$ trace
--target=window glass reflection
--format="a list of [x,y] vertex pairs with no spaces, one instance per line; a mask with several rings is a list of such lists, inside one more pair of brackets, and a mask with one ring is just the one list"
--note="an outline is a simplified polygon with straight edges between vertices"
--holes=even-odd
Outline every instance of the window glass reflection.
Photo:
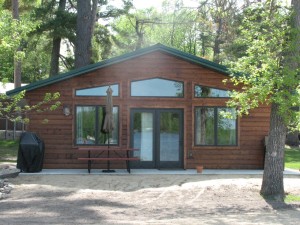
[[[195,107],[195,145],[211,145],[230,146],[237,145],[237,122],[235,113],[236,113],[235,109],[229,108],[207,107]],[[232,115],[232,118],[227,118],[226,113]]]
[[[108,85],[106,86],[102,86],[90,88],[76,90],[76,96],[106,96],[107,94],[106,92],[109,86]],[[113,91],[113,96],[119,96],[119,85],[117,84],[113,84],[115,85],[110,85]]]
[[195,97],[218,97],[222,98],[225,97],[230,97],[230,91],[219,89],[207,87],[203,86],[195,85]]
[[108,145],[108,139],[110,145],[117,145],[119,137],[119,123],[118,119],[119,115],[119,111],[118,107],[113,107],[113,111],[114,125],[115,129],[110,133],[106,133],[102,130],[105,114],[105,106],[76,106],[76,144],[81,145]]
[[138,81],[135,81],[131,82],[131,96],[144,97],[183,97],[183,82],[181,82],[169,80],[157,78],[152,79]]
[[196,145],[214,145],[215,143],[215,138],[214,140],[215,132],[215,119],[214,108],[202,107],[197,107],[195,110],[195,117],[196,125],[195,127],[196,131],[195,142],[196,140]]
[[219,108],[217,109],[218,119],[218,132],[217,137],[218,141],[218,145],[236,145],[237,141],[236,138],[237,134],[236,125],[236,119],[228,118],[224,117],[224,116],[222,113],[222,112],[229,113],[233,115],[235,115],[235,110],[231,108]]

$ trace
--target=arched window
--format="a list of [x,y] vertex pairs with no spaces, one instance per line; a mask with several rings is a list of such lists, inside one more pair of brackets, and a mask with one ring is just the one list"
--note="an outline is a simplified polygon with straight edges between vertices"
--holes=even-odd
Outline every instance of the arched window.
[[184,95],[184,86],[183,82],[176,81],[172,80],[158,78],[154,78],[152,79],[133,81],[131,83],[131,96],[136,97],[165,97],[182,98]]

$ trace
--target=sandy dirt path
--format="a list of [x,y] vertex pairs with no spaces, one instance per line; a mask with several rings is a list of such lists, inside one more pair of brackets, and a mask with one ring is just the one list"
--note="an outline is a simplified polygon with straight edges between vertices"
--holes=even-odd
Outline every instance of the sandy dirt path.
[[[293,225],[300,223],[300,202],[289,205],[276,204],[265,200],[259,195],[261,180],[260,176],[246,176],[232,175],[228,176],[220,175],[22,175],[8,181],[13,184],[13,189],[6,199],[0,200],[0,224],[27,224],[131,224],[182,224],[186,225],[195,224],[283,224]],[[285,192],[300,195],[300,176],[291,178],[285,178]]]

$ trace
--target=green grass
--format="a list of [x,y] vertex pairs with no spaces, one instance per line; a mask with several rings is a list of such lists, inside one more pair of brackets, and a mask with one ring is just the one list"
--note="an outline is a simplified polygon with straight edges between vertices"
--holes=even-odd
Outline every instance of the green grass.
[[5,162],[16,162],[18,150],[19,141],[9,140],[0,140],[0,163]]
[[300,195],[294,195],[288,194],[285,198],[285,202],[287,203],[296,202],[300,202]]
[[286,146],[285,153],[285,168],[297,169],[298,171],[300,168],[300,148],[296,148],[294,147],[292,148],[288,146]]

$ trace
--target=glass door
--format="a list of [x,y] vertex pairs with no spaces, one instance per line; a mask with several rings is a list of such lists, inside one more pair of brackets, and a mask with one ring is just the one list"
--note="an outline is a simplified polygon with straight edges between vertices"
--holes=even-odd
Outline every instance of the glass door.
[[153,110],[133,110],[131,114],[131,136],[133,148],[139,149],[139,151],[134,151],[134,156],[140,158],[140,162],[131,162],[132,166],[144,168],[154,168],[154,116],[155,114]]
[[131,144],[134,148],[138,148],[139,151],[134,152],[134,156],[140,157],[140,161],[132,163],[132,166],[136,168],[155,168],[159,169],[168,168],[183,168],[183,127],[182,110],[176,109],[135,109],[131,111]]
[[158,110],[157,113],[157,133],[158,135],[156,140],[158,149],[157,168],[177,168],[181,167],[182,163],[182,112],[179,110]]

